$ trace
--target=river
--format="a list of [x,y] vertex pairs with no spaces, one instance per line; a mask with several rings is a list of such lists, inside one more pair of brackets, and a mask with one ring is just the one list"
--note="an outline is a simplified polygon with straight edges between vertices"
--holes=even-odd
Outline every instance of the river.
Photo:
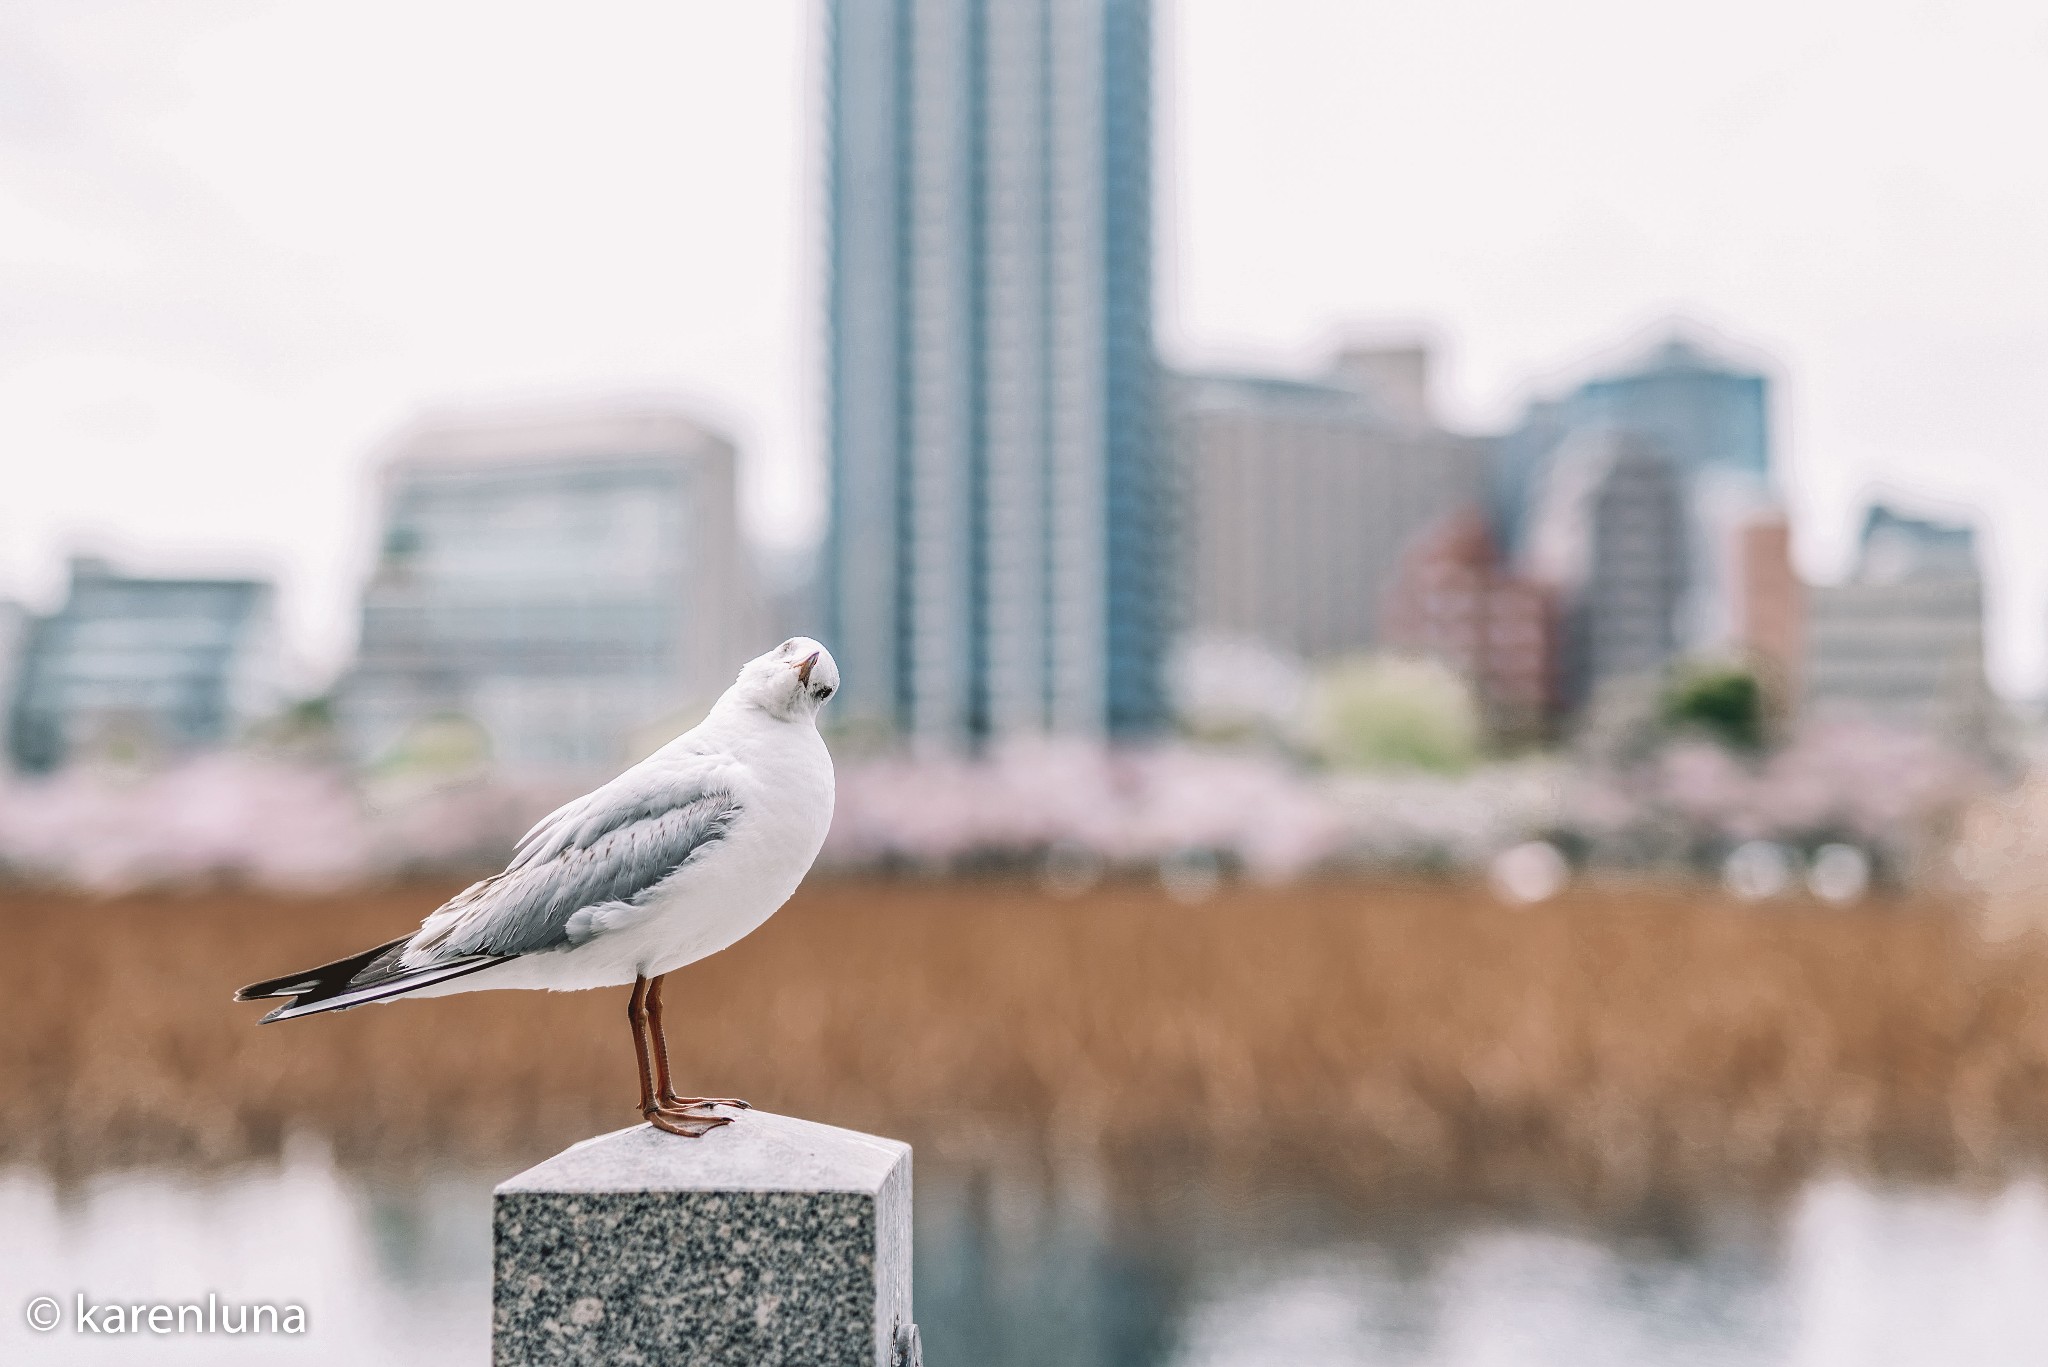
[[[1816,1178],[1784,1198],[1634,1213],[1616,1218],[1490,1210],[1361,1208],[1304,1179],[1152,1181],[1136,1200],[1102,1166],[1078,1159],[1055,1164],[920,1163],[917,1184],[917,1310],[931,1367],[1634,1367],[2036,1367],[2048,1359],[2048,1189],[2032,1179],[1976,1190]],[[107,1173],[63,1185],[31,1167],[0,1171],[0,1284],[15,1294],[0,1327],[0,1358],[11,1363],[482,1364],[488,1360],[491,1172],[451,1169],[399,1178],[340,1169],[319,1141],[300,1139],[277,1162],[204,1175],[163,1168]],[[221,1301],[302,1306],[307,1330],[294,1336],[98,1335],[77,1332],[76,1304],[203,1301],[210,1292]],[[64,1321],[48,1334],[29,1329],[21,1306],[40,1293],[58,1298]]]

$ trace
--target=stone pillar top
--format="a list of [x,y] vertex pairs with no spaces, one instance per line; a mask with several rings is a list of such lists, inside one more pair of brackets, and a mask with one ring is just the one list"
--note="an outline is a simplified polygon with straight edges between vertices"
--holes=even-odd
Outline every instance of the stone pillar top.
[[735,1121],[694,1140],[669,1134],[645,1124],[585,1140],[498,1185],[497,1193],[670,1191],[849,1192],[875,1194],[911,1151],[907,1144],[815,1122],[755,1110],[727,1111]]
[[587,1140],[497,1186],[494,1202],[493,1360],[497,1367],[613,1367],[626,1363],[705,1367],[912,1367],[920,1357],[911,1301],[911,1150],[900,1142],[750,1109],[695,1140],[641,1126]]

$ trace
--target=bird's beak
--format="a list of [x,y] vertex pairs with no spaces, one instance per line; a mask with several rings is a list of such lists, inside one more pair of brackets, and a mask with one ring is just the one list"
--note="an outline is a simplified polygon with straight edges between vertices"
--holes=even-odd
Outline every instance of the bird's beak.
[[820,652],[815,651],[797,665],[797,673],[800,684],[807,686],[813,669],[820,656]]

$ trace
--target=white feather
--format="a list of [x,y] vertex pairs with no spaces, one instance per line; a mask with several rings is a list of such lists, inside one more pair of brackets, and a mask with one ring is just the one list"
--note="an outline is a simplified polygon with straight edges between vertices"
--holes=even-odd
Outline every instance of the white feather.
[[[407,968],[429,971],[442,959],[475,953],[516,911],[514,899],[497,889],[566,886],[568,860],[584,852],[618,861],[649,860],[649,841],[636,838],[665,815],[708,793],[726,794],[735,810],[719,838],[700,843],[677,868],[620,869],[624,883],[640,885],[634,897],[562,908],[562,941],[457,978],[429,982],[399,995],[432,996],[498,988],[569,990],[622,985],[671,971],[725,948],[757,928],[787,901],[811,867],[832,820],[835,772],[816,724],[817,709],[838,685],[837,665],[817,642],[797,638],[748,664],[704,721],[613,781],[545,817],[526,837],[500,880],[480,883],[429,916],[404,952]],[[593,845],[585,838],[593,831],[625,831],[625,838]],[[800,682],[797,667],[815,652],[816,660]]]

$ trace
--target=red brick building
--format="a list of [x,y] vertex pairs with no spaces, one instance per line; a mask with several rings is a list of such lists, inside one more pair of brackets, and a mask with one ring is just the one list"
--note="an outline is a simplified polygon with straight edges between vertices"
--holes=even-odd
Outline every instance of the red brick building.
[[1383,606],[1383,641],[1388,647],[1436,658],[1460,672],[1472,685],[1492,735],[1504,741],[1527,741],[1543,737],[1554,714],[1558,695],[1558,640],[1556,603],[1549,589],[1513,575],[1504,566],[1484,515],[1475,508],[1456,510],[1416,538],[1403,555],[1400,570]]
[[1782,512],[1774,511],[1748,519],[1737,531],[1738,600],[1738,644],[1764,680],[1768,694],[1778,707],[1789,709],[1804,688],[1805,622],[1805,589],[1792,563],[1790,522]]

